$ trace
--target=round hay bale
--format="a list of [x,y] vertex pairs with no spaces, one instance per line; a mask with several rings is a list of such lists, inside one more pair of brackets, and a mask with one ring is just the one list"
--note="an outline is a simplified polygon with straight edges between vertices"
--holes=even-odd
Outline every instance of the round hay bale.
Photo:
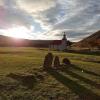
[[47,68],[52,66],[53,56],[53,54],[52,53],[48,53],[45,57],[43,67]]
[[64,58],[62,61],[63,64],[66,65],[70,65],[71,63],[69,59],[68,58]]
[[60,63],[59,58],[58,56],[55,56],[54,62],[54,66],[55,68],[59,68],[60,67]]

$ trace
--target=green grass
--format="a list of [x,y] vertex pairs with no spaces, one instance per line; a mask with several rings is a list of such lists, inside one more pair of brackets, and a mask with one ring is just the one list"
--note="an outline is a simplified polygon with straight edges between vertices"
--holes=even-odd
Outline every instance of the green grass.
[[[44,71],[42,67],[44,58],[47,53],[48,53],[48,49],[23,47],[1,47],[0,50],[0,100],[50,100],[50,98],[53,98],[53,100],[78,100],[76,99],[83,100],[99,100],[100,92],[100,63],[97,62],[100,61],[100,56],[98,55],[93,55],[69,53],[54,51],[50,51],[52,52],[55,57],[56,55],[60,57],[60,61],[62,61],[62,59],[66,57],[70,59],[73,66],[69,69],[66,68],[61,70],[53,70],[51,69],[45,70]],[[21,84],[20,80],[17,80],[10,77],[6,77],[11,73],[16,73],[31,74],[35,76],[36,78],[37,81],[35,82],[34,80],[34,87],[30,89],[22,84]],[[37,79],[38,78],[34,75],[38,75],[37,74],[43,77],[43,79],[41,80]],[[83,69],[83,73],[82,71]]]

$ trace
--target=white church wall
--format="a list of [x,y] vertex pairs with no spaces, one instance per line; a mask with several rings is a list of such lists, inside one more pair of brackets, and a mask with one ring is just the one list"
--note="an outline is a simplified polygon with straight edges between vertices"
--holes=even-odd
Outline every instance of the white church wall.
[[51,45],[50,48],[62,51],[66,49],[67,49],[67,43],[66,45],[67,42],[66,35],[64,35],[62,40],[61,44],[58,45],[54,44]]

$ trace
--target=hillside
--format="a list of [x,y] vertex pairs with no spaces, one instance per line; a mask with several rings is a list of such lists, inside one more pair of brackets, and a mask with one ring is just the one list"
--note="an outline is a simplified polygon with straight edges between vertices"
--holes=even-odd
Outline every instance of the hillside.
[[18,39],[6,36],[4,36],[0,35],[0,45],[1,47],[8,46],[17,46],[30,47],[48,47],[48,46],[51,42],[51,40],[34,40],[22,39]]
[[94,33],[88,37],[87,37],[80,41],[74,44],[74,46],[82,48],[86,47],[89,48],[96,48],[94,47],[100,48],[100,31],[96,31],[98,32]]
[[[10,46],[14,46],[27,47],[48,47],[52,42],[57,41],[58,42],[62,40],[35,40],[21,39],[17,39],[12,37],[4,36],[0,35],[0,47]],[[73,42],[67,41],[67,42],[70,46]]]

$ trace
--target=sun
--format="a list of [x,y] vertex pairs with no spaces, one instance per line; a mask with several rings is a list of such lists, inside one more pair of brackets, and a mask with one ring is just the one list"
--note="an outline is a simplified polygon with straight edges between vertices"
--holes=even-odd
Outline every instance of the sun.
[[22,26],[16,26],[18,27],[14,27],[7,29],[7,35],[15,38],[28,38],[29,37],[28,32],[29,34],[29,31],[26,27]]

